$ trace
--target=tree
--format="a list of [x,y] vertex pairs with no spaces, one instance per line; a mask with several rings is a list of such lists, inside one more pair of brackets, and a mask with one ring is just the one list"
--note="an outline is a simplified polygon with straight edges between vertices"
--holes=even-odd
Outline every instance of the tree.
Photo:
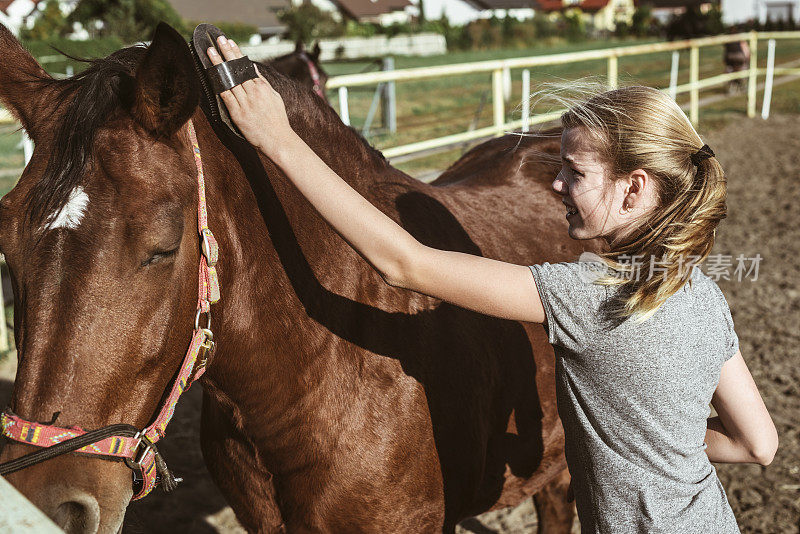
[[70,31],[71,27],[66,18],[62,13],[60,9],[58,0],[47,0],[43,9],[37,17],[32,28],[21,31],[21,38],[28,40],[49,40],[54,38],[63,36]]
[[182,19],[167,0],[80,0],[76,8],[69,17],[70,22],[79,22],[89,29],[94,29],[97,36],[116,36],[127,42],[149,39],[159,22],[164,21],[182,32],[186,30]]
[[649,35],[652,27],[654,23],[654,19],[652,13],[652,6],[648,4],[643,4],[636,8],[632,16],[631,27],[633,34],[639,37],[643,37]]
[[307,44],[316,38],[341,35],[344,31],[342,25],[337,22],[330,13],[323,10],[307,1],[299,5],[293,6],[278,13],[278,20],[286,25],[285,37],[296,42],[300,41]]

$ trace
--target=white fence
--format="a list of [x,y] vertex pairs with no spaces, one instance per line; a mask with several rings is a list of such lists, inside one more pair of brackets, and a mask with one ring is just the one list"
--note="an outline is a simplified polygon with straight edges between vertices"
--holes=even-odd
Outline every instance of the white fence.
[[[663,42],[580,52],[486,61],[390,71],[338,76],[329,79],[327,89],[339,89],[340,107],[347,109],[348,88],[390,82],[401,82],[485,72],[492,75],[492,92],[493,124],[487,127],[399,146],[391,147],[381,150],[387,158],[409,154],[496,135],[522,128],[526,129],[532,124],[548,122],[558,118],[562,110],[506,122],[504,90],[504,73],[515,68],[529,69],[575,62],[603,59],[607,59],[607,81],[610,88],[618,87],[618,61],[620,57],[632,56],[688,49],[690,53],[690,82],[664,90],[675,95],[688,92],[690,96],[690,120],[696,124],[699,119],[699,90],[720,85],[739,78],[748,78],[748,91],[747,114],[755,117],[757,80],[758,74],[769,74],[770,80],[773,74],[800,74],[800,68],[777,68],[759,69],[757,65],[757,48],[759,40],[800,39],[800,31],[790,32],[752,32],[670,42]],[[703,79],[699,79],[699,48],[742,40],[748,40],[751,51],[749,70],[722,74]],[[672,72],[677,76],[677,66]]]
[[[400,55],[407,56],[421,56],[440,55],[446,53],[446,42],[443,35],[434,33],[421,33],[415,34],[394,36],[378,35],[371,37],[354,37],[338,38],[334,40],[319,40],[321,54],[320,61],[330,61],[340,59],[346,59],[369,58]],[[269,59],[292,52],[295,48],[295,44],[290,41],[280,41],[276,43],[265,43],[254,46],[242,46],[242,51],[252,59],[260,61]]]

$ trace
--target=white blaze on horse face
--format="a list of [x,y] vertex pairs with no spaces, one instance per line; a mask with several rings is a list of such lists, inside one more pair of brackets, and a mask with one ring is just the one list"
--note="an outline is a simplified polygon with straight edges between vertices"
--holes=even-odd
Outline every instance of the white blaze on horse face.
[[89,197],[81,186],[77,186],[70,193],[67,201],[57,214],[53,214],[48,220],[51,221],[47,224],[46,229],[55,229],[59,228],[74,229],[78,227],[83,217],[89,201]]

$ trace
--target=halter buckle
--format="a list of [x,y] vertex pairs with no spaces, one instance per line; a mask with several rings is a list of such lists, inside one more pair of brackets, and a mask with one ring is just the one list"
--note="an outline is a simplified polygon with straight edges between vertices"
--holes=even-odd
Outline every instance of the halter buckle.
[[[139,436],[140,440],[138,444],[133,458],[123,458],[126,465],[135,472],[139,471],[143,472],[144,466],[142,465],[148,453],[154,449],[154,445],[146,435],[143,434]],[[144,448],[141,447],[144,442]]]
[[218,260],[218,246],[214,237],[209,228],[203,228],[200,230],[201,242],[201,251],[206,260],[208,268],[210,268],[215,266]]

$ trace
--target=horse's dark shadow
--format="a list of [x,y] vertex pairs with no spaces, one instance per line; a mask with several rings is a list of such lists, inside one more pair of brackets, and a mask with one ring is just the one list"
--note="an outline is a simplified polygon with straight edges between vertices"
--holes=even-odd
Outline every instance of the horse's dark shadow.
[[[443,477],[446,511],[445,530],[451,530],[458,518],[483,511],[496,502],[502,490],[506,463],[518,477],[528,477],[537,469],[543,457],[542,412],[535,381],[536,368],[531,343],[523,326],[516,322],[497,319],[444,303],[415,314],[393,313],[335,294],[321,285],[303,253],[284,209],[256,152],[239,144],[231,146],[252,188],[272,243],[293,288],[308,315],[336,335],[368,351],[397,359],[405,372],[424,386]],[[397,197],[395,205],[403,226],[421,242],[434,247],[481,255],[481,251],[450,211],[435,199],[420,192],[406,192]],[[512,412],[516,419],[517,435],[505,432]],[[217,131],[224,143],[226,133]],[[488,443],[482,438],[492,435]]]

